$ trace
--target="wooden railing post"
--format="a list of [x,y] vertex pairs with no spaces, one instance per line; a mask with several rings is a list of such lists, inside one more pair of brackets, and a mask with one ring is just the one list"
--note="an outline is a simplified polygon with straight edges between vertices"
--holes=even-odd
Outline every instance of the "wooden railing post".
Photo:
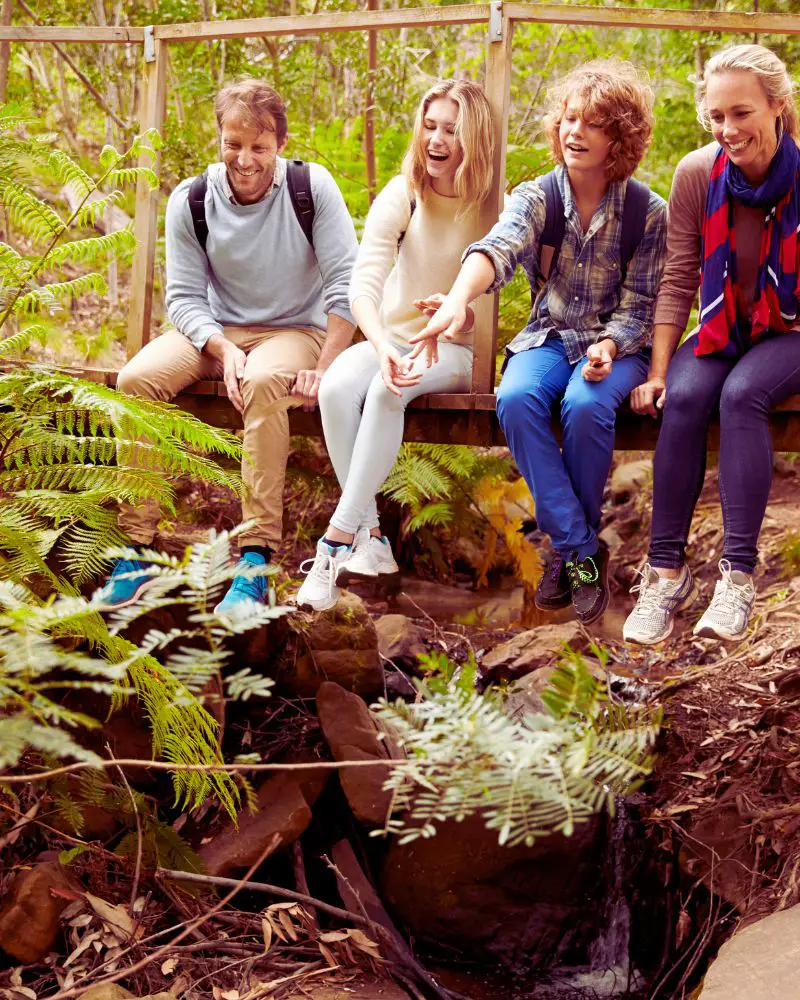
[[[482,231],[487,232],[494,225],[502,208],[505,185],[506,146],[509,118],[513,22],[504,14],[502,0],[491,0],[487,43],[485,88],[492,112],[495,140],[492,189],[481,210]],[[494,388],[499,306],[499,293],[480,301],[476,310],[474,354],[472,388],[472,393],[492,393]]]
[[[157,236],[159,190],[150,191],[145,182],[139,181],[136,194],[134,232],[137,242],[131,276],[131,292],[127,336],[127,357],[132,357],[150,338],[155,255]],[[139,120],[141,133],[150,128],[162,130],[166,104],[166,91],[167,43],[153,38],[152,29],[145,29],[144,61]],[[154,162],[147,156],[142,156],[141,165],[150,166],[158,174],[160,166],[160,155],[157,151]]]

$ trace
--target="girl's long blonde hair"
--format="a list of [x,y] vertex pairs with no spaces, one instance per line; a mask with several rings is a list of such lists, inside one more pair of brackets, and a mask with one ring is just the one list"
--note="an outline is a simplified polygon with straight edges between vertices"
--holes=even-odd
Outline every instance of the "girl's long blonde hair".
[[797,110],[794,100],[794,87],[785,64],[773,51],[759,44],[739,44],[722,50],[710,58],[705,66],[702,79],[697,82],[696,97],[697,117],[704,128],[710,130],[707,102],[707,87],[709,79],[715,73],[742,71],[753,73],[759,80],[768,99],[774,103],[782,106],[780,117],[783,130],[796,141],[800,140],[800,129]]
[[464,204],[458,214],[462,215],[482,202],[490,194],[494,149],[494,130],[489,104],[483,89],[472,81],[458,80],[443,80],[431,87],[423,97],[417,110],[414,123],[412,141],[403,161],[402,169],[415,196],[423,201],[430,181],[426,166],[426,156],[423,123],[432,102],[440,98],[448,98],[456,103],[458,110],[454,133],[461,147],[463,157],[454,177],[455,194]]

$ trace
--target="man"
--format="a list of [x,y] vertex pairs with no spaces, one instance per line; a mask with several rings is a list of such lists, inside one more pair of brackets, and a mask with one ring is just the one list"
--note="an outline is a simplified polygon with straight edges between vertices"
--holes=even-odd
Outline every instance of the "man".
[[[289,446],[288,412],[265,413],[274,400],[289,394],[301,397],[306,408],[314,408],[322,375],[337,355],[351,343],[354,327],[348,301],[348,284],[357,249],[355,230],[340,192],[328,171],[318,164],[309,164],[314,229],[306,235],[293,201],[287,162],[282,156],[288,133],[285,105],[277,92],[261,81],[250,78],[223,88],[216,97],[215,110],[222,161],[208,166],[205,196],[198,201],[208,232],[197,226],[197,186],[185,179],[169,198],[166,215],[167,311],[173,328],[146,345],[119,373],[118,389],[126,393],[167,401],[196,380],[222,378],[233,406],[243,415],[245,449],[243,519],[250,524],[240,536],[242,575],[237,575],[217,612],[234,615],[244,601],[265,601],[266,578],[252,575],[252,567],[265,566],[281,540],[283,487]],[[143,561],[119,561],[100,595],[105,604],[119,607],[133,603],[152,584]],[[119,524],[137,546],[152,546],[159,512],[153,503],[137,507],[122,505]]]

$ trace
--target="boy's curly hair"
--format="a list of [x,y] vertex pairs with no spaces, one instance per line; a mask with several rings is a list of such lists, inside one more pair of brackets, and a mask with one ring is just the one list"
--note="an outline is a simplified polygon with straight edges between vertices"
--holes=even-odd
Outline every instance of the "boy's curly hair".
[[544,121],[552,156],[556,163],[564,163],[558,131],[568,104],[576,105],[588,122],[601,126],[611,143],[605,169],[608,181],[622,181],[631,176],[642,159],[650,142],[654,122],[653,111],[653,91],[631,63],[617,60],[597,60],[582,65],[560,80],[550,94]]

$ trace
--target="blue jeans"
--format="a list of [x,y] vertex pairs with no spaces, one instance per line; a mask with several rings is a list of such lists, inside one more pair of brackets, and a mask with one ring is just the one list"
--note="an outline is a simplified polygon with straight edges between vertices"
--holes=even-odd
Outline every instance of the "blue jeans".
[[[603,493],[613,454],[616,409],[635,387],[645,381],[648,364],[644,355],[627,356],[614,361],[610,374],[601,383],[586,382],[580,374],[586,359],[570,364],[561,338],[550,337],[542,345],[511,356],[497,392],[497,415],[512,454],[535,499],[537,523],[551,537],[555,550],[567,560],[576,552],[580,560],[597,553]],[[564,444],[560,450],[551,424],[553,412],[559,402]]]
[[654,567],[675,568],[682,566],[693,512],[705,478],[708,423],[718,407],[720,422],[719,486],[725,533],[722,557],[729,560],[733,569],[751,573],[757,563],[757,542],[770,492],[773,464],[768,412],[789,395],[800,392],[800,332],[771,336],[757,343],[740,358],[695,357],[693,348],[697,340],[691,336],[674,355],[668,370],[664,415],[654,459],[654,497],[649,561]]

